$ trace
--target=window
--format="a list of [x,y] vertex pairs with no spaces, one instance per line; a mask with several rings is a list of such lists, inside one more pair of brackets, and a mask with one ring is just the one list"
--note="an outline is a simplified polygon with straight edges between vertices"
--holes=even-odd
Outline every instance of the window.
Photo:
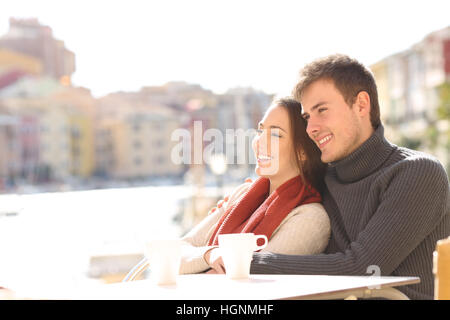
[[133,148],[136,149],[141,149],[142,145],[142,143],[140,141],[136,140],[133,142]]
[[134,163],[136,166],[140,166],[142,163],[142,159],[140,157],[136,157],[135,159],[134,157]]

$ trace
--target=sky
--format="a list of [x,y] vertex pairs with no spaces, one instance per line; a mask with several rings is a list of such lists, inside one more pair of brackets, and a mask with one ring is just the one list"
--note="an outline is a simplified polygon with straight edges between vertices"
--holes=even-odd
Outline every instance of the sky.
[[118,90],[137,91],[143,86],[162,85],[169,81],[186,81],[220,93],[237,86],[249,87],[281,95],[289,93],[302,66],[313,59],[335,53],[347,54],[369,65],[397,52],[407,49],[433,31],[450,26],[450,0],[379,0],[375,1],[341,0],[290,1],[284,0],[228,0],[224,1],[208,0],[33,0],[2,0],[0,4],[0,36],[8,31],[9,17],[24,18],[36,17],[43,24],[51,27],[56,38],[64,41],[67,48],[76,54],[76,70],[72,78],[73,84],[91,89],[93,95],[98,97]]

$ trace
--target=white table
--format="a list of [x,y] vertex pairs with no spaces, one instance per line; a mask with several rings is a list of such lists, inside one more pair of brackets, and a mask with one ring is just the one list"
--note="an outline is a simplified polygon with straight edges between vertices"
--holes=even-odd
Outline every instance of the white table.
[[393,287],[418,283],[421,281],[418,277],[392,277],[358,276],[278,275],[250,275],[250,279],[242,280],[230,280],[225,275],[205,274],[197,274],[193,275],[180,275],[176,285],[164,286],[159,286],[153,283],[151,279],[111,284],[100,284],[87,287],[71,288],[64,290],[53,288],[42,288],[38,290],[17,292],[18,296],[39,299],[113,299],[121,300],[125,299],[172,300],[262,300],[285,299],[343,299],[350,296],[358,298],[380,297],[390,299],[405,299],[409,298]]

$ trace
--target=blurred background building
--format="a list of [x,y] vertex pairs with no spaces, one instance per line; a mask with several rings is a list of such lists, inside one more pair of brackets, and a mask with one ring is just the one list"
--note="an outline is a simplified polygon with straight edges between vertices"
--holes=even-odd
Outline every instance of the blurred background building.
[[[248,88],[236,88],[220,96],[198,85],[181,82],[170,82],[162,86],[144,86],[139,92],[116,92],[97,99],[92,96],[89,89],[72,87],[70,79],[75,70],[75,54],[65,48],[63,41],[54,38],[51,27],[40,24],[37,19],[19,19],[11,18],[9,31],[0,38],[0,72],[1,138],[10,143],[1,145],[0,189],[4,192],[26,191],[29,186],[39,186],[40,190],[61,190],[97,186],[108,186],[109,181],[137,181],[150,183],[173,182],[182,183],[186,172],[192,169],[201,185],[214,178],[204,178],[205,174],[211,174],[206,165],[175,164],[169,159],[176,141],[171,141],[171,134],[178,127],[193,131],[194,122],[201,123],[200,141],[202,149],[208,142],[202,140],[205,131],[216,127],[224,134],[228,128],[254,128],[271,100],[271,95]],[[252,167],[245,163],[237,166],[238,179],[252,174]]]
[[38,59],[42,66],[40,71],[45,75],[58,79],[65,79],[71,76],[75,69],[75,57],[74,53],[65,48],[64,42],[53,37],[52,29],[49,26],[41,25],[37,19],[20,19],[10,18],[9,25],[9,30],[7,34],[1,37],[0,42],[0,47],[5,48],[24,55]]
[[424,38],[421,42],[414,44],[409,48],[382,59],[371,67],[377,81],[382,120],[386,129],[386,135],[390,140],[399,145],[427,152],[433,154],[442,162],[448,173],[450,172],[450,27],[433,32]]

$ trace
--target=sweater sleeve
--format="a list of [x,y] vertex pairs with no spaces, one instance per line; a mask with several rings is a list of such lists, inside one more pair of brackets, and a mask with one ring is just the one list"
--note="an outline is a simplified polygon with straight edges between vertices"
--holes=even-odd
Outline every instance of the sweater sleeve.
[[248,188],[251,183],[244,183],[235,188],[227,200],[219,209],[219,207],[212,213],[207,216],[197,225],[182,238],[182,253],[180,271],[181,274],[189,274],[202,272],[208,269],[209,267],[203,257],[204,253],[215,246],[208,246],[208,242],[217,225],[217,224],[221,217],[231,205],[238,201]]
[[278,228],[273,233],[267,246],[262,250],[276,253],[305,255],[306,254],[317,254],[322,252],[327,246],[330,234],[330,222],[327,213],[321,204],[317,203],[312,203],[299,206],[290,212],[288,216],[284,219]]
[[449,205],[450,201],[448,177],[439,162],[430,159],[418,158],[408,160],[398,164],[390,175],[385,175],[387,180],[379,184],[385,189],[380,193],[379,204],[372,217],[366,222],[365,226],[345,251],[327,254],[309,255],[286,255],[269,252],[254,253],[251,269],[252,273],[311,274],[344,275],[366,275],[368,266],[379,266],[382,275],[389,275],[424,239],[438,225],[445,215],[449,215]]

